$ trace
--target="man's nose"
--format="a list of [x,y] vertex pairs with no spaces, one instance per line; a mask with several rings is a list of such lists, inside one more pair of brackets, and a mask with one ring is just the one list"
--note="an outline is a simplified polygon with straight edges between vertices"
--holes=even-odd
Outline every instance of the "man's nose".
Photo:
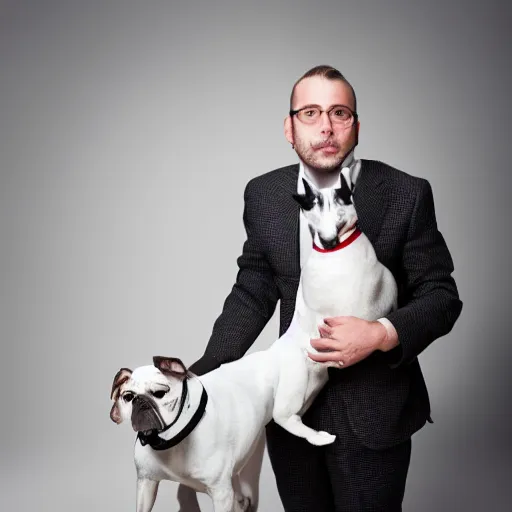
[[322,134],[327,134],[329,135],[333,133],[331,120],[327,112],[321,112],[320,117],[320,127]]

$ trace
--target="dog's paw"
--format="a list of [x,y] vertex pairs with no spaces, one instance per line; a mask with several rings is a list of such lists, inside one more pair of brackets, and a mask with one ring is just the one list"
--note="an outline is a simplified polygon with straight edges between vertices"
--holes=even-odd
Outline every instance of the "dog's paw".
[[237,499],[237,502],[240,512],[250,512],[252,511],[251,502],[250,498],[242,496]]
[[333,443],[336,437],[336,436],[324,431],[319,431],[307,437],[307,441],[316,446],[322,446]]

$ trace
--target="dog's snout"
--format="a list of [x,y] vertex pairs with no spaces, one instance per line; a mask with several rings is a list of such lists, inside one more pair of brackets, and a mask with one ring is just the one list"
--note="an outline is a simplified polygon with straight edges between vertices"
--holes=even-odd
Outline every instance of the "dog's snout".
[[331,249],[335,248],[338,242],[337,237],[336,237],[329,239],[325,239],[321,237],[319,237],[320,239],[320,241],[324,249]]
[[151,409],[155,408],[154,403],[147,397],[139,395],[137,395],[132,399],[132,404],[134,408],[138,408],[140,410]]
[[149,397],[143,396],[137,396],[137,401],[134,397],[132,412],[132,426],[136,432],[146,431],[154,429],[161,429],[165,424],[155,403]]
[[136,409],[141,410],[151,409],[152,407],[151,403],[144,397],[139,395],[137,395],[133,398],[132,402],[132,406]]

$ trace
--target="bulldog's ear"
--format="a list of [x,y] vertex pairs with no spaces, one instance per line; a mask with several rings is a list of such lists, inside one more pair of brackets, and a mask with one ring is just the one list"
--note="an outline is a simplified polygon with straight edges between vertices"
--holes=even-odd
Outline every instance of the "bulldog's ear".
[[120,412],[118,402],[120,390],[121,385],[125,383],[130,377],[132,373],[131,369],[123,368],[117,372],[114,378],[111,393],[111,398],[114,402],[110,412],[110,417],[116,424],[120,424],[122,422],[122,418]]
[[110,416],[111,420],[118,424],[122,423],[122,417],[120,413],[118,402],[117,400],[116,400],[113,405],[110,412]]
[[293,199],[298,202],[298,203],[303,210],[311,210],[315,203],[316,194],[306,180],[302,178],[303,183],[305,192],[305,194],[293,194]]
[[178,378],[183,379],[187,376],[187,369],[181,360],[177,358],[173,358],[157,356],[153,356],[153,362],[154,366],[160,370],[163,374]]
[[126,382],[130,377],[133,372],[129,369],[125,368],[121,368],[116,374],[114,378],[112,387],[111,392],[111,400],[117,400],[119,396],[119,390],[120,386]]

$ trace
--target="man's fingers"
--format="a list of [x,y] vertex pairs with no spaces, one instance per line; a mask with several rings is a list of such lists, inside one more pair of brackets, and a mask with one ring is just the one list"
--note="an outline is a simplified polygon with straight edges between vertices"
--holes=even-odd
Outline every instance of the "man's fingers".
[[326,324],[330,327],[332,327],[346,323],[346,322],[349,317],[345,316],[340,316],[336,317],[332,317],[326,318],[324,320],[325,325]]
[[331,351],[339,349],[339,341],[328,338],[318,338],[316,339],[312,339],[310,340],[311,344],[315,349],[320,350],[331,350]]
[[337,351],[332,352],[319,353],[315,354],[313,353],[308,353],[309,357],[313,360],[317,362],[321,362],[336,361],[342,360],[342,356],[341,352]]
[[319,332],[321,337],[324,338],[330,338],[332,333],[332,329],[329,327],[323,326],[319,326]]

